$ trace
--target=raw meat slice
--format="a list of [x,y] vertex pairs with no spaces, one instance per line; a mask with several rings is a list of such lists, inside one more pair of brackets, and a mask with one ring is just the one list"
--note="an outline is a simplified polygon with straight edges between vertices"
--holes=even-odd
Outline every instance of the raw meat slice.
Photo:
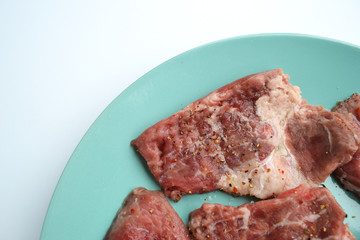
[[118,212],[104,239],[105,240],[151,240],[155,239],[178,240],[190,240],[189,235],[186,227],[178,215],[172,207],[161,191],[150,191],[143,188],[136,188],[126,199],[122,207]]
[[332,110],[334,111],[343,114],[344,118],[349,122],[352,127],[358,142],[359,149],[354,155],[350,162],[336,169],[335,174],[344,188],[355,193],[360,198],[360,93],[355,93],[349,98],[343,102],[339,102],[337,106]]
[[337,239],[342,240],[355,238],[350,231],[347,225],[342,224],[346,215],[343,210],[331,194],[325,187],[308,189],[304,184],[294,189],[286,191],[274,199],[260,201],[252,204],[245,204],[239,207],[225,206],[218,204],[214,204],[204,203],[201,208],[194,211],[190,214],[190,219],[189,224],[190,234],[195,239],[241,239],[245,240],[280,239]]
[[264,199],[305,183],[309,186],[317,186],[339,166],[350,161],[357,147],[353,134],[348,125],[339,114],[326,111],[320,106],[310,106],[301,98],[299,88],[288,83],[289,76],[284,74],[280,68],[248,76],[227,85],[192,103],[170,117],[159,122],[145,131],[136,139],[131,142],[145,159],[152,173],[159,182],[166,195],[177,201],[185,194],[199,193],[219,189],[237,195],[252,195]]

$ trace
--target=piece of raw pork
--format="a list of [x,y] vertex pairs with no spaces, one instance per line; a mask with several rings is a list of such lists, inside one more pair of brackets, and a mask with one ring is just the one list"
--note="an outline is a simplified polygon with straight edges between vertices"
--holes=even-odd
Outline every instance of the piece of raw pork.
[[326,110],[321,106],[308,105],[301,97],[299,88],[290,84],[288,75],[282,73],[281,68],[247,76],[229,84],[190,104],[180,111],[150,127],[137,138],[131,142],[146,160],[150,170],[162,187],[166,195],[177,201],[185,194],[200,193],[219,189],[237,195],[251,195],[265,199],[302,184],[312,187],[317,186],[322,182],[339,166],[349,162],[358,147],[348,123],[338,114]]
[[344,223],[345,213],[327,188],[308,188],[302,185],[294,189],[286,191],[274,199],[260,201],[252,204],[245,204],[239,207],[225,206],[218,204],[214,204],[204,203],[202,207],[192,212],[190,216],[189,227],[192,238],[201,240],[206,239],[212,240],[217,239],[229,240],[234,239],[252,240],[289,239],[305,240],[312,239],[335,239],[342,240],[355,238]]
[[[344,187],[346,189],[355,193],[360,198],[360,150],[357,150],[350,162],[336,169],[335,174],[338,178],[341,183]],[[337,106],[332,110],[334,111],[343,114],[344,118],[349,122],[352,127],[358,142],[358,146],[360,147],[360,93],[355,93],[349,98],[343,102],[339,102]]]
[[152,240],[156,239],[181,240],[190,240],[187,228],[161,191],[150,191],[143,188],[136,188],[126,199],[122,207],[118,212],[113,222],[104,239],[105,240]]

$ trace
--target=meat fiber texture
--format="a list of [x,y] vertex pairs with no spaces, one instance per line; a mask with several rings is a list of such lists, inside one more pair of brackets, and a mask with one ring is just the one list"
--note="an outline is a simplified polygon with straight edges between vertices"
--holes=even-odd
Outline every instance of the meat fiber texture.
[[[338,178],[340,182],[346,189],[355,193],[360,198],[360,149],[354,154],[354,156],[350,162],[336,169],[335,174]],[[360,94],[356,93],[346,100],[342,102],[339,102],[337,106],[332,110],[339,113],[343,115],[345,119],[349,122],[352,127],[358,142],[359,149],[360,147]]]
[[143,188],[136,188],[126,199],[122,207],[118,212],[113,222],[104,239],[105,240],[164,240],[190,240],[187,228],[161,191],[150,191]]
[[281,69],[277,69],[247,76],[229,84],[190,104],[180,111],[148,128],[136,139],[131,142],[146,160],[150,170],[162,187],[166,195],[177,201],[185,194],[201,193],[219,189],[237,195],[252,195],[262,199],[277,195],[289,189],[305,184],[310,187],[318,186],[322,182],[339,166],[349,162],[358,147],[348,123],[338,114],[327,111],[321,106],[308,105],[301,97],[299,88],[289,83],[289,77]]
[[245,204],[239,207],[225,206],[218,204],[214,204],[204,203],[201,208],[194,211],[190,214],[190,218],[189,225],[190,233],[194,239],[220,239],[225,240],[238,239],[247,240],[294,239],[298,240],[335,239],[342,240],[355,238],[349,230],[347,225],[343,224],[345,213],[327,188],[318,187],[309,189],[304,184],[294,189],[289,190],[281,194],[275,199],[261,201],[251,204]]

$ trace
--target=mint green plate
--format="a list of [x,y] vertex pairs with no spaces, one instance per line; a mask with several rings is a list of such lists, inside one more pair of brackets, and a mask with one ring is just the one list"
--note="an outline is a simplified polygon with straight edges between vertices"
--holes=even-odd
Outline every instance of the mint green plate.
[[[130,141],[138,136],[143,130],[184,107],[191,102],[224,85],[246,75],[276,68],[283,68],[284,72],[290,74],[292,84],[300,86],[303,96],[310,104],[322,104],[328,109],[332,108],[338,100],[343,100],[360,89],[360,48],[341,42],[312,36],[288,34],[266,34],[232,38],[208,44],[183,53],[160,65],[143,76],[117,97],[98,118],[87,132],[74,152],[65,169],[55,191],[43,226],[41,240],[102,239],[126,196],[133,188],[141,186],[154,190],[161,188],[150,174],[144,161],[130,145]],[[215,191],[207,194],[186,196],[177,203],[170,202],[186,224],[189,212],[200,207],[203,202],[221,203],[234,206],[254,200],[248,197],[234,198],[224,193]],[[348,215],[346,222],[350,224],[351,231],[360,239],[360,201],[337,185],[331,177],[324,183],[331,191]]]

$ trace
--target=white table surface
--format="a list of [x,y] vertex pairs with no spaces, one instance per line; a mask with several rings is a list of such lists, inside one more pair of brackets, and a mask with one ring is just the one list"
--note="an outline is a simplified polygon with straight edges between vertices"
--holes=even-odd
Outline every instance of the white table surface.
[[256,33],[285,32],[309,34],[332,38],[360,45],[360,0],[258,1],[229,0],[215,1],[208,0],[174,1],[141,0],[121,1],[69,0],[57,1],[35,0],[31,1],[1,0],[0,5],[0,239],[39,239],[46,211],[57,182],[71,154],[89,127],[112,100],[128,86],[154,67],[166,60],[182,52],[209,42],[230,37]]

